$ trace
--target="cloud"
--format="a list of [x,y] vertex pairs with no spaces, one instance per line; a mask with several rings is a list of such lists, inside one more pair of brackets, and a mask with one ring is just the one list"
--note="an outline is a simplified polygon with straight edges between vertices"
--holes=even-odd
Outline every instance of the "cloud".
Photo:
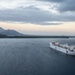
[[13,9],[21,7],[26,7],[27,6],[32,5],[37,1],[33,0],[29,1],[31,0],[0,0],[0,8],[1,10],[8,9]]
[[51,23],[41,23],[41,25],[59,25],[64,24],[59,22],[57,23],[58,22],[53,23],[49,22]]
[[54,2],[58,3],[63,1],[65,0],[38,0],[41,1],[52,2]]
[[29,1],[31,0],[11,0],[13,1],[9,0],[1,0],[0,3],[0,21],[8,21],[17,22],[30,23],[34,24],[47,25],[58,25],[64,23],[64,22],[75,21],[75,16],[74,12],[75,14],[75,9],[74,0],[35,0],[37,1],[33,0]]
[[59,4],[58,10],[62,12],[71,11],[75,11],[75,0],[65,0],[65,1]]
[[[42,10],[33,6],[29,6],[24,8],[23,7],[16,9],[1,10],[0,11],[0,21],[8,21],[17,22],[30,23],[35,24],[48,25],[58,25],[64,23],[62,22],[71,21],[75,21],[75,16],[72,14],[63,13],[59,14],[50,13],[50,12]],[[61,22],[63,23],[60,23]]]
[[[28,23],[39,24],[50,24],[46,22],[49,21],[54,21],[59,20],[54,16],[58,16],[56,15],[55,15],[46,11],[41,10],[38,8],[32,6],[28,6],[30,7],[22,8],[22,7],[18,9],[13,9],[15,10],[11,9],[5,10],[0,10],[0,16],[1,14],[0,19],[0,21],[7,21],[20,22]],[[54,22],[53,24],[55,24]],[[52,24],[52,23],[51,22],[51,24]]]
[[71,11],[75,11],[75,0],[38,0],[41,1],[50,2],[51,3],[52,2],[57,4],[57,7],[58,11],[62,12]]

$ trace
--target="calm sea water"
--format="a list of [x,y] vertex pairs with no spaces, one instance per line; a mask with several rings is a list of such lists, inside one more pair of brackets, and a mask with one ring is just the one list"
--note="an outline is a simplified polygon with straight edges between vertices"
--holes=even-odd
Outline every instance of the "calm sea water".
[[61,43],[69,43],[71,45],[75,44],[75,39],[0,39],[0,75],[75,75],[75,57],[73,56],[67,55],[65,54],[54,50],[49,47],[49,42],[53,40],[53,41],[55,40],[60,42]]

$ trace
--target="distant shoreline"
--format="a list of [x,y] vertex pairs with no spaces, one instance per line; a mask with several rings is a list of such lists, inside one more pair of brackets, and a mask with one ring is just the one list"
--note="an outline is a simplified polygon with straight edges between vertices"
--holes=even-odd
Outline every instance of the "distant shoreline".
[[69,38],[69,36],[0,36],[0,38]]

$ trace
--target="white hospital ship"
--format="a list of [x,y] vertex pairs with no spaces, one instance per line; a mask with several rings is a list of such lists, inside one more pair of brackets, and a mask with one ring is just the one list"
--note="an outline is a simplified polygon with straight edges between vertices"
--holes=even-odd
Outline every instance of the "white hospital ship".
[[75,46],[70,46],[67,44],[61,44],[58,42],[50,42],[50,47],[61,52],[71,55],[75,55]]

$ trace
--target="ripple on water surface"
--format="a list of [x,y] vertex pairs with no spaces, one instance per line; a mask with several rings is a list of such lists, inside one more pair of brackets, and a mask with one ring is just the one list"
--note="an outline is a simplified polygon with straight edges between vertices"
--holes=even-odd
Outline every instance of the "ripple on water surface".
[[69,43],[70,45],[73,44],[71,45],[75,44],[75,40],[73,39],[0,39],[0,75],[75,75],[75,57],[71,56],[68,55],[68,56],[63,53],[56,51],[50,48],[49,47],[49,43],[50,41],[54,41],[55,40],[60,42],[61,43]]

